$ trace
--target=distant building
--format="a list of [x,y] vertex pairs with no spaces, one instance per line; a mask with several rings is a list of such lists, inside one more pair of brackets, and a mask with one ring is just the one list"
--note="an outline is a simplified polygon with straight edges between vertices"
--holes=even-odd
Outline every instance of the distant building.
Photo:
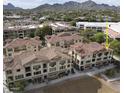
[[65,22],[55,22],[53,23],[49,23],[49,24],[52,28],[53,32],[52,30],[52,34],[54,34],[62,32],[71,32],[72,33],[77,32],[77,28],[73,26],[72,27],[69,23]]
[[[98,31],[104,31],[106,28],[106,22],[77,22],[76,25],[77,28],[82,29],[92,29]],[[118,24],[119,23],[113,22],[108,22],[109,26],[114,24]]]
[[28,34],[29,36],[29,33],[36,30],[36,27],[31,25],[27,25],[29,26],[17,26],[7,27],[3,29],[3,38],[4,40],[9,39],[19,38],[23,38],[27,36]]
[[52,47],[50,48],[43,48],[39,51],[35,52],[29,51],[31,52],[24,52],[19,55],[13,57],[15,58],[12,59],[4,58],[4,69],[6,76],[8,85],[14,87],[15,81],[26,80],[26,82],[31,83],[38,83],[45,82],[47,80],[51,80],[59,78],[69,74],[72,68],[72,64],[70,56],[68,55],[68,51],[62,48],[56,47]]
[[44,37],[46,38],[46,42],[48,47],[55,46],[59,46],[63,48],[67,48],[71,46],[69,45],[73,45],[74,43],[83,42],[83,37],[77,34],[72,34],[68,32],[64,32],[60,33],[56,35],[56,34]]
[[39,20],[41,22],[46,21],[44,20],[48,20],[46,19],[50,17],[48,16],[42,16],[44,17],[40,17]]
[[6,44],[6,40],[11,39],[20,38],[29,37],[30,33],[31,33],[35,32],[38,27],[43,27],[43,25],[27,25],[25,26],[18,26],[4,27],[3,30],[3,38],[4,44]]
[[79,70],[81,70],[88,69],[93,67],[100,66],[110,63],[113,53],[111,49],[106,50],[105,48],[106,47],[95,42],[90,42],[92,43],[79,43],[72,45],[71,45],[69,54],[72,56],[72,61],[74,65],[75,68]]
[[19,20],[25,18],[23,16],[15,15],[9,16],[5,16],[4,14],[3,19],[6,20]]
[[[120,39],[120,23],[116,24],[113,24],[109,26],[108,30],[108,34],[110,38],[116,39]],[[106,30],[104,30],[104,33],[106,33]]]

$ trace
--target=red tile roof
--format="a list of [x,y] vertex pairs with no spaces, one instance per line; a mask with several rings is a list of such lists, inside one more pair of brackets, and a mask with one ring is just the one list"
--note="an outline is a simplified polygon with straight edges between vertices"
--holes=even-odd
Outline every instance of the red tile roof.
[[76,34],[72,34],[65,32],[61,33],[57,34],[59,35],[46,36],[47,41],[51,43],[56,42],[64,41],[68,41],[75,40],[82,39],[82,37]]
[[[120,33],[113,30],[109,28],[108,34],[110,38],[115,38],[113,39],[117,38],[120,38]],[[104,32],[106,33],[105,30]]]
[[106,47],[100,44],[95,42],[90,42],[92,43],[76,43],[75,45],[71,45],[71,49],[73,50],[77,50],[75,51],[80,54],[82,56],[90,54],[95,52],[100,51],[107,50],[104,48]]
[[16,38],[18,39],[16,39],[9,43],[5,45],[5,48],[14,48],[23,46],[28,45],[41,45],[41,41],[36,38],[32,38],[28,39],[30,38],[24,39]]

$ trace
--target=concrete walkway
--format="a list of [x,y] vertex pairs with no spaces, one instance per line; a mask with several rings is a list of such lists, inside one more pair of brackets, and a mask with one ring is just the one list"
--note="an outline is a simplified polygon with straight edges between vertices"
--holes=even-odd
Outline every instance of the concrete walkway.
[[113,58],[116,60],[120,61],[120,57],[119,57],[115,55],[113,55]]
[[78,77],[86,75],[92,76],[99,73],[104,71],[115,67],[114,65],[110,64],[111,65],[104,67],[99,68],[101,69],[94,68],[86,71],[86,70],[81,72],[77,72],[77,70],[75,74],[70,74],[67,76],[54,80],[50,81],[46,83],[36,84],[33,85],[33,84],[28,85],[25,89],[26,90],[36,89],[39,88],[52,85],[65,80],[69,80],[69,79]]
[[111,79],[106,76],[107,75],[102,74],[101,75],[107,82],[111,82],[115,81],[120,80],[120,77],[119,76],[114,78],[111,78]]

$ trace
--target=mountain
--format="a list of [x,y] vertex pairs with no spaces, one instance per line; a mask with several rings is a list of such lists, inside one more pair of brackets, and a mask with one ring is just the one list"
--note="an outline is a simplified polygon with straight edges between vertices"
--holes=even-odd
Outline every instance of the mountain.
[[12,4],[10,3],[6,4],[8,5],[3,5],[3,9],[11,10],[16,9],[20,9],[22,8],[16,7]]
[[113,10],[118,10],[119,12],[120,8],[115,6],[111,6],[107,4],[98,4],[91,0],[86,1],[81,3],[72,1],[67,2],[63,4],[52,4],[54,5],[47,4],[41,5],[31,10],[40,11],[65,11],[68,10],[66,11],[71,10],[108,10],[106,9]]

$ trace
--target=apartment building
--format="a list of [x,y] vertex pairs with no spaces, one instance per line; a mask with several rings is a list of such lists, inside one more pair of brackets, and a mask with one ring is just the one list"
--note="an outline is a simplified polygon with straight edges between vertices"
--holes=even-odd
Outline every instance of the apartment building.
[[41,47],[42,44],[40,43],[42,43],[39,38],[38,36],[33,38],[28,38],[28,37],[23,39],[19,38],[15,39],[10,42],[7,43],[4,47],[4,55],[8,57],[15,57],[13,56],[21,53],[21,52],[28,51],[35,51],[33,52],[38,51],[39,51],[42,46]]
[[30,33],[35,31],[36,29],[36,27],[34,26],[15,26],[13,27],[7,27],[5,28],[4,26],[3,33],[3,39],[5,44],[6,42],[6,40],[9,39],[22,38],[29,36]]
[[90,42],[92,43],[78,43],[74,45],[71,45],[69,54],[72,56],[73,63],[75,68],[82,71],[82,70],[87,69],[94,67],[96,67],[109,64],[111,60],[113,53],[111,49],[109,49],[107,50],[104,45],[101,45],[95,42]]
[[92,29],[98,31],[104,31],[106,28],[107,24],[110,26],[114,24],[118,24],[118,22],[107,22],[109,23],[103,22],[76,22],[76,27],[80,29]]
[[73,45],[74,43],[83,42],[83,37],[77,34],[78,33],[72,34],[68,32],[61,32],[63,33],[56,34],[49,36],[47,36],[45,37],[46,41],[48,47],[55,46],[59,46],[63,48],[67,48],[71,46],[69,45]]
[[37,28],[42,28],[43,26],[43,24],[38,24],[40,25],[32,25],[18,26],[4,26],[3,31],[3,40],[5,45],[7,43],[5,42],[9,39],[11,39],[20,38],[29,37],[30,33],[31,33],[35,32]]
[[34,52],[30,51],[26,52],[24,52],[19,55],[14,56],[13,59],[5,58],[4,59],[4,70],[6,74],[7,82],[11,88],[11,86],[13,86],[16,81],[24,80],[29,83],[41,83],[46,81],[47,80],[51,80],[56,79],[65,75],[68,75],[70,72],[72,67],[72,63],[69,55],[67,50],[59,47],[49,47],[51,48],[46,47],[44,49],[43,47],[40,51]]

